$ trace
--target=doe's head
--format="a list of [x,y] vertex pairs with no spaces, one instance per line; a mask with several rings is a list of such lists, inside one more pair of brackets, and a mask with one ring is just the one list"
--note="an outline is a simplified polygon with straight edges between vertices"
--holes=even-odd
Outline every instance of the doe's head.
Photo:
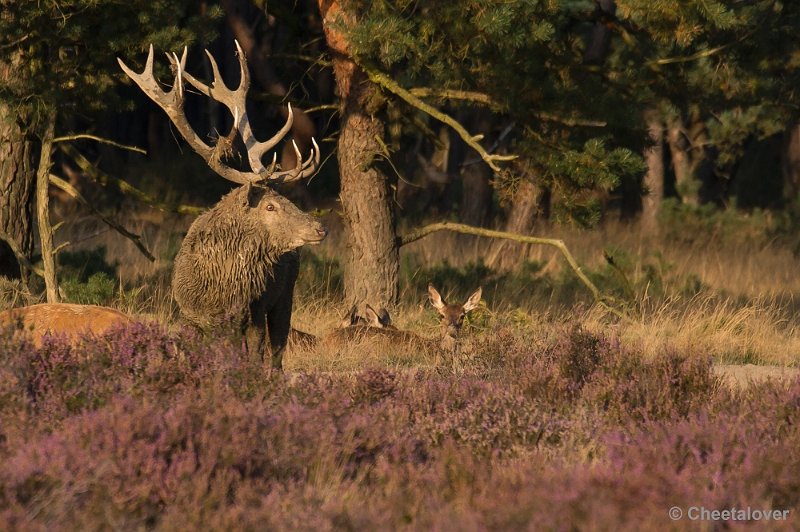
[[481,299],[482,291],[480,287],[468,298],[464,304],[447,304],[433,285],[429,283],[428,288],[429,299],[433,307],[437,310],[441,317],[441,323],[443,336],[451,338],[456,338],[460,331],[467,313],[478,307]]

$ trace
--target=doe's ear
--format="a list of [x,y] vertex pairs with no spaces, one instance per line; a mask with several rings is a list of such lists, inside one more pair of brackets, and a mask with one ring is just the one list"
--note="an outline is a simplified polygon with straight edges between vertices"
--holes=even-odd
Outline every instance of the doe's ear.
[[380,318],[375,310],[368,304],[366,304],[365,309],[365,316],[367,321],[370,326],[375,327],[382,328],[383,326]]
[[377,313],[380,323],[385,327],[391,326],[392,322],[391,318],[386,308],[380,308]]
[[428,284],[428,290],[429,300],[434,308],[441,312],[446,306],[440,294],[432,284]]
[[342,328],[348,327],[354,325],[359,321],[359,317],[357,311],[357,305],[353,305],[348,314],[340,323],[339,327]]
[[465,303],[463,307],[465,312],[468,312],[478,307],[481,299],[482,292],[482,288],[480,286],[468,299]]

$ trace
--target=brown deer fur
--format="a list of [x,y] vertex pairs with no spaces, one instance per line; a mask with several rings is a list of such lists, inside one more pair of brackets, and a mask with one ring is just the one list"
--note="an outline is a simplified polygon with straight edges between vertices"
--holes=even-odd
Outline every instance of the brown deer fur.
[[101,334],[113,326],[132,322],[130,317],[114,309],[100,306],[59,303],[46,303],[7,310],[0,313],[0,328],[19,326],[28,331],[32,332],[35,345],[40,346],[44,335],[65,335],[74,342],[82,334]]

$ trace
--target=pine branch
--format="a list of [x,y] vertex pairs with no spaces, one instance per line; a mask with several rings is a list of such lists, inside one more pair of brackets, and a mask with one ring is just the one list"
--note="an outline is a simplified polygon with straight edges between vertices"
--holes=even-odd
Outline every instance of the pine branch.
[[[423,87],[409,89],[409,93],[414,96],[421,98],[437,98],[472,102],[484,105],[496,111],[500,111],[504,110],[502,105],[493,99],[488,95],[480,92],[449,89],[440,89]],[[533,114],[541,120],[559,123],[567,126],[576,127],[607,127],[607,122],[603,121],[589,120],[578,118],[564,117],[550,113],[542,112],[538,112]]]
[[445,230],[464,234],[468,234],[492,238],[501,238],[529,244],[547,245],[554,247],[560,252],[576,275],[592,294],[596,303],[621,319],[630,321],[630,317],[623,311],[614,307],[610,298],[602,295],[600,291],[585,274],[567,247],[563,240],[522,235],[515,233],[486,229],[453,222],[442,222],[426,225],[397,238],[398,248],[436,232]]
[[477,152],[490,168],[496,172],[500,172],[501,168],[495,163],[499,161],[508,161],[516,159],[517,155],[491,155],[479,143],[483,135],[472,135],[456,120],[421,100],[402,87],[387,75],[372,68],[364,65],[360,65],[367,74],[370,80],[383,88],[399,97],[409,104],[454,129],[465,142]]

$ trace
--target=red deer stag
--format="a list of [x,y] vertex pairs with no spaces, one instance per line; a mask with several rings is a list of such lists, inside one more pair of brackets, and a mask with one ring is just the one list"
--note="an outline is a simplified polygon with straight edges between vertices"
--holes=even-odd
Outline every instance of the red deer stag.
[[[244,332],[251,357],[271,358],[273,368],[282,368],[282,356],[290,329],[293,291],[299,269],[299,248],[306,244],[317,244],[325,238],[327,230],[316,220],[271,188],[270,184],[295,181],[312,175],[318,169],[320,158],[319,148],[314,140],[310,156],[304,162],[294,142],[297,164],[294,169],[284,170],[278,167],[275,154],[269,167],[263,164],[262,157],[289,132],[294,119],[290,105],[286,123],[271,139],[258,142],[253,134],[246,110],[246,97],[250,82],[249,72],[243,51],[237,42],[240,76],[239,87],[232,91],[223,82],[216,61],[206,50],[214,78],[209,86],[185,71],[186,49],[180,59],[174,54],[167,54],[176,75],[172,87],[165,93],[153,75],[153,49],[152,44],[142,74],[133,71],[119,59],[120,67],[151,99],[163,109],[186,141],[207,163],[221,177],[240,185],[192,223],[175,260],[172,289],[184,320],[206,331],[232,323]],[[225,106],[233,117],[233,125],[229,133],[210,146],[192,128],[184,112],[185,83]],[[238,134],[246,149],[250,171],[237,170],[222,161],[232,156],[233,142]]]
[[116,325],[130,323],[131,318],[115,309],[91,305],[84,305],[60,303],[46,303],[12,309],[0,312],[0,328],[19,326],[33,333],[34,345],[41,346],[43,336],[47,334],[65,334],[71,341],[75,341],[82,334],[88,333],[98,335]]

